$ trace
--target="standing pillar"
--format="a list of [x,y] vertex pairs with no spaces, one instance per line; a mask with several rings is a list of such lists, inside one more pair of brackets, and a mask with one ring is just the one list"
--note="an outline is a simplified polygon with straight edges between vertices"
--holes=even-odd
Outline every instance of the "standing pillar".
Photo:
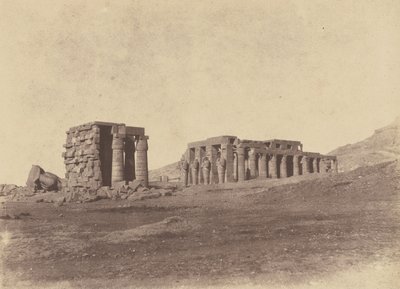
[[249,162],[250,174],[250,178],[253,179],[257,177],[257,165],[256,154],[253,148],[249,153]]
[[225,182],[233,182],[235,181],[234,176],[234,158],[233,145],[231,144],[222,144],[221,147],[221,154],[223,158],[224,158],[226,162],[225,171]]
[[127,136],[125,139],[125,180],[128,181],[133,181],[135,178],[135,149],[134,136]]
[[209,157],[204,157],[202,161],[202,163],[201,167],[203,176],[204,184],[206,185],[210,184],[210,171],[211,163],[208,158]]
[[202,158],[201,153],[201,149],[200,147],[196,147],[195,150],[195,162],[197,162],[197,172],[196,174],[197,178],[195,183],[198,184],[202,183],[201,182],[200,163]]
[[303,156],[302,163],[302,167],[303,175],[306,174],[310,174],[309,157],[305,156]]
[[136,167],[136,179],[142,181],[143,185],[148,188],[148,167],[147,156],[148,144],[147,142],[148,136],[139,136],[137,144],[137,148]]
[[318,173],[317,158],[313,158],[312,161],[313,173]]
[[238,180],[238,160],[237,153],[234,153],[233,170],[233,179],[236,183]]
[[277,170],[277,155],[273,154],[272,153],[269,163],[269,167],[270,177],[272,178],[276,178],[278,177]]
[[112,184],[116,183],[124,180],[124,166],[123,153],[124,145],[123,138],[119,137],[118,134],[113,134],[112,147],[113,152],[112,155],[112,171],[111,178]]
[[338,173],[338,164],[337,159],[332,159],[332,166],[331,164],[332,170],[336,173]]
[[267,164],[266,155],[264,152],[259,158],[259,166],[258,164],[259,170],[259,177],[263,179],[265,179],[267,176]]
[[280,177],[283,178],[287,178],[288,175],[287,170],[287,156],[285,155],[283,155],[281,160],[280,173]]
[[299,162],[299,157],[298,155],[294,155],[293,158],[293,176],[297,176],[300,175]]
[[198,175],[199,163],[197,159],[196,159],[192,162],[191,167],[191,172],[192,180],[192,184],[197,185],[198,183]]
[[216,160],[216,164],[218,173],[218,183],[220,184],[225,182],[225,177],[226,163],[225,159],[221,156]]
[[185,188],[188,184],[188,164],[184,156],[182,156],[180,163],[181,177],[181,181]]
[[322,159],[321,157],[319,165],[320,171],[320,173],[327,173],[327,166],[326,161],[323,157]]
[[242,182],[245,181],[245,148],[241,147],[238,147],[237,149],[238,167],[238,182]]

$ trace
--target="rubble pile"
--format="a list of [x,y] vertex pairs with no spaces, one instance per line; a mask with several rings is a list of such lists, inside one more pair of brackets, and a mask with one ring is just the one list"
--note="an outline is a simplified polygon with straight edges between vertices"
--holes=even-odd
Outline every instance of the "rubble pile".
[[84,203],[91,202],[103,199],[136,201],[141,200],[156,198],[163,196],[172,196],[174,192],[179,188],[175,185],[167,184],[157,184],[150,188],[146,187],[142,180],[114,182],[113,186],[104,186],[97,189],[78,186],[70,186],[69,182],[51,173],[45,171],[39,166],[33,165],[28,177],[27,186],[22,187],[12,184],[0,184],[0,197],[14,201],[22,201],[52,203],[57,206],[72,202],[77,203]]

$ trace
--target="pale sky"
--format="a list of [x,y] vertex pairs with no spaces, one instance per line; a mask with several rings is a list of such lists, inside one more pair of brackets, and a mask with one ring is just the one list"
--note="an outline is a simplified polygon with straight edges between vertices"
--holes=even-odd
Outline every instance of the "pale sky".
[[0,183],[24,184],[33,163],[64,178],[65,169],[61,155],[67,128],[95,120],[125,123],[130,126],[144,126],[149,137],[149,165],[151,170],[178,160],[189,142],[220,135],[236,135],[242,138],[261,140],[275,138],[301,140],[305,150],[325,153],[339,146],[366,138],[376,129],[391,123],[400,112],[400,1],[248,1],[112,1],[0,0],[0,165]]

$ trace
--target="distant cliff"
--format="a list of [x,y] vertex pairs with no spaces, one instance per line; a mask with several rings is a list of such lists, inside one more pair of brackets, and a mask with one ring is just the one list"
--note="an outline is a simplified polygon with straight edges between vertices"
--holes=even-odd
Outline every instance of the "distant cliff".
[[394,122],[387,126],[376,130],[373,135],[359,142],[353,144],[349,144],[338,148],[329,153],[330,154],[338,156],[339,166],[339,171],[349,171],[361,167],[375,164],[400,158],[400,116]]

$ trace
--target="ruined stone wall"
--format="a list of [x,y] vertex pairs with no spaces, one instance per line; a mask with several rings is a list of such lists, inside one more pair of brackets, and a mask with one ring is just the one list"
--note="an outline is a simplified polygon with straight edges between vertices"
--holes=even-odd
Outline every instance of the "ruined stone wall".
[[89,124],[82,125],[70,128],[67,132],[66,144],[64,146],[66,150],[63,154],[64,162],[66,166],[66,174],[65,176],[68,181],[68,187],[79,187],[89,189],[96,189],[102,186],[102,181],[100,155],[100,129],[98,125],[89,123]]
[[[188,148],[185,155],[185,160],[190,167],[196,154],[197,159],[201,154],[202,148],[205,148],[207,156],[211,163],[210,172],[210,184],[229,182],[242,181],[259,178],[284,178],[314,173],[337,172],[337,160],[335,156],[328,156],[317,153],[303,151],[303,144],[299,141],[273,139],[265,141],[241,140],[234,136],[221,136],[219,137],[209,138],[203,141],[199,141],[188,144]],[[225,171],[218,167],[218,159],[217,152],[220,152],[225,165]],[[201,177],[199,182],[193,184],[209,182],[202,182]]]

